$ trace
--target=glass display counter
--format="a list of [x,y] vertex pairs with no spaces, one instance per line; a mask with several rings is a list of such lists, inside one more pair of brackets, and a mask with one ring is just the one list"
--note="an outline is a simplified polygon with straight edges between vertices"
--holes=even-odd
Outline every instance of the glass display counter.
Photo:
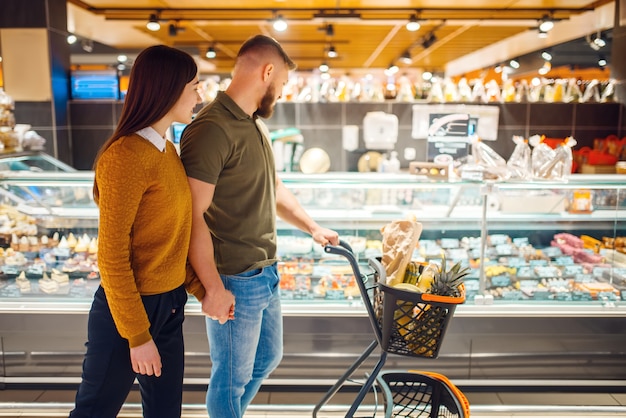
[[[365,270],[367,258],[381,254],[381,227],[391,221],[413,216],[423,224],[423,232],[413,257],[438,262],[444,253],[449,261],[460,260],[473,269],[466,282],[468,301],[457,309],[438,359],[422,362],[404,357],[388,359],[388,367],[433,369],[455,379],[552,379],[582,379],[609,382],[626,380],[626,359],[622,349],[626,343],[626,307],[622,301],[624,266],[622,255],[626,224],[626,176],[574,176],[567,182],[490,183],[438,182],[410,174],[329,173],[322,175],[281,174],[283,181],[317,222],[339,231],[341,238],[351,244]],[[0,240],[2,267],[0,279],[0,337],[2,341],[2,378],[5,384],[25,382],[78,382],[80,378],[88,309],[99,282],[95,251],[97,240],[97,209],[91,198],[93,172],[59,173],[3,172],[0,176]],[[305,234],[279,221],[278,234],[284,321],[285,355],[271,379],[306,385],[334,381],[374,339],[365,310],[353,286],[355,281],[347,261],[328,255]],[[211,370],[204,320],[199,304],[192,297],[185,311],[186,379],[206,384]]]
[[[381,227],[394,220],[413,217],[423,224],[423,231],[413,258],[425,261],[440,262],[443,256],[451,263],[459,261],[473,269],[466,281],[469,303],[537,302],[542,304],[578,301],[607,303],[620,301],[626,288],[626,180],[620,175],[593,176],[575,175],[566,182],[487,183],[431,181],[427,178],[408,174],[329,173],[321,175],[285,174],[280,176],[310,215],[321,224],[338,231],[342,239],[350,244],[364,266],[367,258],[382,255]],[[0,172],[0,245],[4,246],[0,300],[8,295],[33,300],[42,295],[36,282],[44,272],[59,271],[70,275],[69,289],[46,292],[46,296],[73,296],[90,298],[97,284],[96,242],[98,212],[92,197],[93,172],[56,173]],[[346,261],[327,254],[310,237],[278,220],[278,247],[282,289],[287,311],[301,312],[307,305],[323,303],[330,309],[359,309],[358,293],[350,267]],[[33,284],[29,293],[16,290],[15,279],[22,271]]]

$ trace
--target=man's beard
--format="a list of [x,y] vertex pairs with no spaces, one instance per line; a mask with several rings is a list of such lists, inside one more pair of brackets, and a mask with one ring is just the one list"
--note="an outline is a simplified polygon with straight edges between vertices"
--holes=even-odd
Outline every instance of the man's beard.
[[268,87],[265,93],[260,102],[259,107],[255,113],[258,116],[267,119],[271,117],[273,113],[274,109],[275,98],[272,92],[274,91],[274,83],[271,83]]

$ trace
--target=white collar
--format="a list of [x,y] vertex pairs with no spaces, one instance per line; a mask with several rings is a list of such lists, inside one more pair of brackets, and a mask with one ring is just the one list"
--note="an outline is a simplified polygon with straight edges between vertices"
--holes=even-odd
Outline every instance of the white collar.
[[155,146],[159,151],[164,152],[166,145],[166,139],[161,136],[156,130],[149,126],[138,131],[136,133],[140,136],[147,140]]

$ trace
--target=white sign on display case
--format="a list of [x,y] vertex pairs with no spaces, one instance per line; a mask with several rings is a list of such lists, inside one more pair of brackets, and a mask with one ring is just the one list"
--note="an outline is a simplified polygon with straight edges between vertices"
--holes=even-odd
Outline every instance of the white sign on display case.
[[429,129],[431,125],[431,119],[432,115],[453,114],[466,114],[477,121],[474,133],[483,140],[496,141],[498,133],[499,107],[490,105],[443,104],[436,105],[428,104],[417,104],[412,106],[413,112],[411,137],[415,139],[425,139],[429,137]]

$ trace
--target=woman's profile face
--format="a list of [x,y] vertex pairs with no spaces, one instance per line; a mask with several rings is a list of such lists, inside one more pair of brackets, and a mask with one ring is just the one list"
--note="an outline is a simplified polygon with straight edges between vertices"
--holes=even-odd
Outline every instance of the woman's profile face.
[[197,104],[201,103],[202,100],[198,90],[200,85],[198,77],[197,75],[191,82],[187,83],[181,95],[175,105],[170,111],[174,121],[177,122],[187,124],[191,122],[194,110]]

